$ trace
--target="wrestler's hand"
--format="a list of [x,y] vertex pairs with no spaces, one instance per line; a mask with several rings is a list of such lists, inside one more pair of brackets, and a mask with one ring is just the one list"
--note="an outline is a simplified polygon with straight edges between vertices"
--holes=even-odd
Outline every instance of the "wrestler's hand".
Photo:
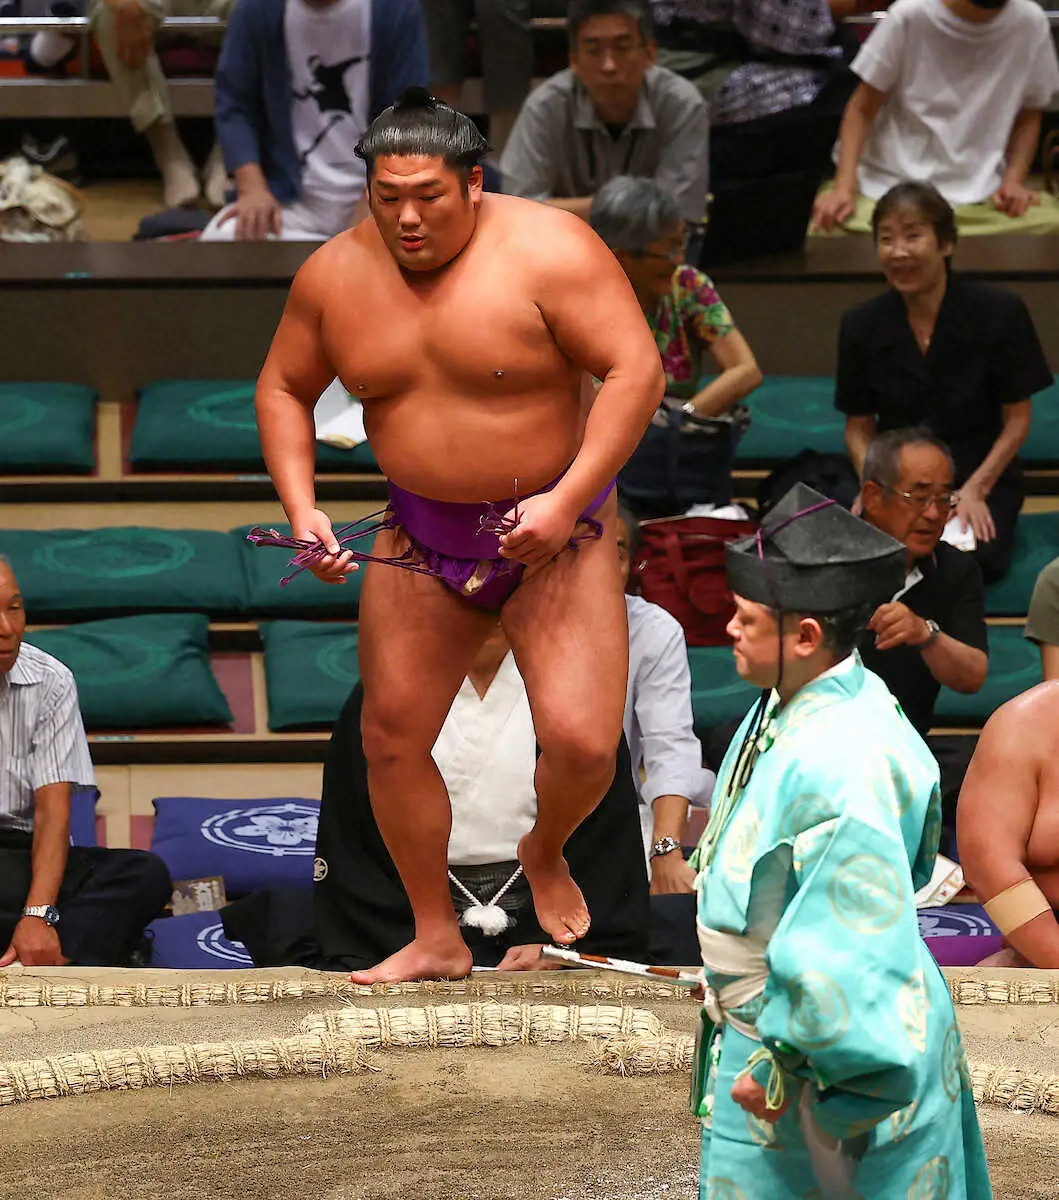
[[553,959],[545,959],[541,957],[542,944],[531,944],[511,947],[497,966],[498,971],[535,971],[560,969],[563,964]]
[[0,969],[18,962],[24,966],[61,966],[68,962],[62,953],[60,940],[56,929],[37,917],[24,917],[16,924],[10,946],[0,958]]
[[773,1110],[768,1109],[766,1103],[766,1089],[748,1075],[738,1078],[733,1086],[731,1094],[733,1100],[748,1113],[773,1125],[783,1116],[790,1104],[789,1098],[780,1108]]
[[875,644],[877,650],[884,651],[903,645],[917,647],[926,644],[930,639],[930,632],[925,620],[901,602],[895,601],[884,604],[877,608],[868,624],[868,628],[876,635]]
[[[561,553],[571,539],[579,514],[571,509],[554,491],[533,496],[518,503],[518,523],[514,530],[499,539],[501,557],[518,561],[531,568],[545,565]],[[515,521],[516,514],[514,508],[505,515],[509,521]]]
[[334,534],[330,520],[325,513],[318,509],[311,509],[304,513],[295,515],[291,522],[293,536],[306,540],[318,539],[330,551],[311,568],[312,573],[323,582],[331,584],[341,584],[346,582],[346,576],[359,569],[359,564],[352,561],[352,551],[342,551]]

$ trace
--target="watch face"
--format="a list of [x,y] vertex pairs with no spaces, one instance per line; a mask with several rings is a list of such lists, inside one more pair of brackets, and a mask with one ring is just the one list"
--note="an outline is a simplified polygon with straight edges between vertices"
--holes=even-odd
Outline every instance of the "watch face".
[[47,906],[45,910],[44,917],[45,921],[51,925],[56,925],[59,921],[60,915],[57,909],[52,906]]

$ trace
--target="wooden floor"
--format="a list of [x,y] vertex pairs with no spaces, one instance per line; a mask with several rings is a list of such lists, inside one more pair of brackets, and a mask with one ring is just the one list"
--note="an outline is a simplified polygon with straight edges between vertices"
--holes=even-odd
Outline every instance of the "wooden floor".
[[94,184],[84,189],[84,222],[89,240],[99,242],[132,240],[141,219],[148,214],[164,211],[165,207],[160,180],[123,180]]

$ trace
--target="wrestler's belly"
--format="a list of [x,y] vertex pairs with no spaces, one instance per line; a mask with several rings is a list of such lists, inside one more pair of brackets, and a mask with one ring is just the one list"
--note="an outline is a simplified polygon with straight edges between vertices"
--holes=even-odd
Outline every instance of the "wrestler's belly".
[[478,502],[512,497],[516,479],[519,493],[524,495],[551,482],[567,467],[579,448],[583,427],[577,398],[564,380],[562,390],[545,395],[477,398],[417,395],[365,401],[365,428],[374,454],[384,475],[402,488],[429,498],[453,502]]

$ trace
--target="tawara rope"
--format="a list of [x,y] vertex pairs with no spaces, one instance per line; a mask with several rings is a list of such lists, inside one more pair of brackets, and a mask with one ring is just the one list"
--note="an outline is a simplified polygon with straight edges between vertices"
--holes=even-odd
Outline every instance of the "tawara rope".
[[687,990],[661,981],[604,977],[582,972],[552,972],[513,978],[474,975],[464,980],[366,985],[352,985],[344,975],[328,975],[302,980],[241,980],[163,984],[107,985],[70,982],[24,981],[24,977],[0,975],[0,1008],[109,1006],[114,1007],[184,1007],[251,1004],[322,997],[350,998],[380,996],[458,996],[472,998],[541,997],[570,998],[687,1000]]
[[954,1005],[1014,1004],[1019,1005],[1036,1005],[1059,1004],[1059,975],[1036,980],[1023,975],[1013,980],[998,979],[956,978],[948,980]]
[[372,1047],[409,1046],[450,1047],[528,1045],[617,1037],[660,1036],[665,1028],[657,1016],[647,1010],[603,1005],[483,1004],[430,1006],[426,1008],[348,1008],[306,1016],[300,1026],[301,1033],[325,1033],[355,1038]]

